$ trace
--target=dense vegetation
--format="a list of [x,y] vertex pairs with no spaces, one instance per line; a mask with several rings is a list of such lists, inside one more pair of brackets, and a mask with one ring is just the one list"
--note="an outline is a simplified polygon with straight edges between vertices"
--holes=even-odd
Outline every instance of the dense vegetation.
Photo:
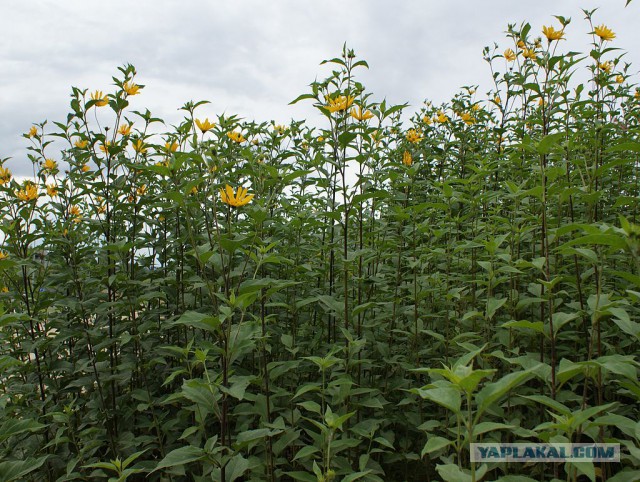
[[[368,66],[349,49],[325,63],[334,70],[295,102],[313,102],[325,118],[325,128],[244,121],[230,115],[204,120],[205,102],[187,103],[184,120],[170,132],[157,134],[160,119],[128,109],[130,96],[144,92],[131,65],[121,67],[112,93],[73,89],[67,122],[37,124],[28,132],[33,178],[18,183],[6,166],[0,168],[1,244],[0,268],[0,480],[153,480],[444,481],[640,480],[640,388],[637,356],[640,340],[640,227],[638,223],[640,100],[610,29],[593,25],[588,54],[561,51],[567,18],[538,37],[527,24],[509,29],[507,45],[484,50],[496,86],[484,97],[468,86],[442,107],[425,103],[406,126],[400,119],[407,106],[379,103],[358,81],[358,71]],[[475,464],[468,459],[472,441],[589,441],[621,443],[620,464]]]

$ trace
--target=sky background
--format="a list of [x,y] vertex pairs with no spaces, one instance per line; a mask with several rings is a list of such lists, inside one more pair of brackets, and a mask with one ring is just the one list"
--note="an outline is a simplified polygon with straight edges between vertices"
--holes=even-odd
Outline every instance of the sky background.
[[637,84],[640,61],[640,0],[625,7],[625,0],[539,0],[535,3],[514,1],[424,0],[326,0],[319,2],[296,0],[177,1],[169,0],[108,1],[80,0],[31,0],[27,2],[3,2],[0,23],[3,39],[0,45],[0,158],[13,157],[7,164],[17,176],[31,173],[31,164],[27,158],[28,140],[21,137],[35,121],[65,121],[69,108],[71,86],[113,92],[112,76],[119,75],[117,67],[131,62],[137,69],[136,83],[147,85],[141,94],[130,99],[132,110],[149,110],[170,125],[180,123],[184,113],[177,110],[189,100],[208,100],[213,103],[199,108],[198,117],[214,117],[221,113],[236,114],[244,118],[286,124],[292,119],[306,119],[312,125],[322,125],[322,117],[311,106],[311,102],[288,105],[296,96],[309,91],[308,84],[329,74],[329,67],[319,65],[322,60],[339,56],[344,42],[369,64],[370,70],[361,70],[356,74],[375,100],[410,104],[409,113],[419,109],[423,101],[446,102],[465,85],[480,85],[479,98],[490,88],[490,71],[482,56],[483,47],[499,43],[501,52],[511,45],[504,34],[509,24],[531,23],[533,35],[539,36],[543,25],[559,25],[553,14],[572,18],[562,49],[589,52],[589,25],[581,9],[596,9],[594,24],[606,24],[618,35],[611,45],[627,52],[625,59],[633,64],[631,82]]

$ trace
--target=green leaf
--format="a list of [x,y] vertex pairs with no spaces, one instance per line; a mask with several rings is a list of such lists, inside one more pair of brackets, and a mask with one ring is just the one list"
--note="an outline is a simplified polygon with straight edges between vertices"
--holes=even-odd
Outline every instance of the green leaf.
[[437,465],[436,469],[441,478],[446,482],[472,482],[472,478],[470,474],[462,471],[457,465],[453,464],[447,464],[445,465]]
[[536,148],[539,154],[548,154],[556,144],[562,140],[566,135],[563,131],[559,133],[556,133],[547,135],[539,142]]
[[295,461],[299,459],[307,459],[309,456],[319,452],[319,448],[312,446],[306,446],[302,448],[296,453],[296,454],[293,459],[293,461]]
[[508,299],[504,298],[497,299],[492,297],[487,300],[486,312],[486,316],[487,320],[491,320],[495,314],[496,311],[505,304]]
[[182,325],[200,329],[214,333],[216,332],[221,323],[219,317],[196,312],[194,311],[187,311],[171,324],[174,325]]
[[9,482],[21,480],[24,480],[24,476],[34,471],[43,465],[47,458],[46,455],[45,457],[35,458],[29,458],[22,460],[4,461],[0,462],[0,482]]
[[430,437],[424,446],[421,453],[421,457],[423,457],[427,454],[430,454],[434,452],[442,449],[452,444],[453,442],[439,436]]
[[0,443],[4,442],[12,436],[25,432],[32,432],[40,430],[46,426],[34,420],[28,419],[24,420],[10,419],[5,421],[0,428]]
[[248,470],[249,466],[249,461],[240,454],[235,454],[237,455],[233,456],[226,466],[226,475],[229,481],[232,482],[236,480],[241,477]]
[[161,469],[171,467],[183,465],[204,459],[207,455],[203,449],[193,446],[186,446],[174,450],[170,452],[161,460],[153,471],[154,472]]
[[411,392],[418,394],[421,398],[429,400],[450,410],[456,414],[460,413],[461,401],[461,395],[459,390],[452,386],[450,387],[442,387],[423,389],[412,389]]
[[532,372],[536,368],[533,368],[522,371],[508,374],[495,382],[486,384],[484,388],[476,395],[475,399],[477,404],[477,408],[475,417],[476,421],[480,419],[480,417],[491,405],[499,400],[514,388],[522,384],[532,377]]

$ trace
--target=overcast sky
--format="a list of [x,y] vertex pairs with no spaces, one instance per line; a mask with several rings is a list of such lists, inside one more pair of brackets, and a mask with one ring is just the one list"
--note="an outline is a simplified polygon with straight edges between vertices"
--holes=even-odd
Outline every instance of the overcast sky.
[[605,23],[618,35],[612,45],[625,50],[636,71],[640,63],[640,0],[624,8],[625,0],[539,0],[535,3],[510,0],[333,0],[315,1],[293,0],[178,1],[168,0],[29,0],[2,3],[0,23],[3,38],[0,47],[0,158],[12,157],[8,164],[17,175],[31,172],[25,149],[29,142],[20,136],[36,121],[65,121],[72,86],[113,92],[112,77],[118,75],[117,67],[130,62],[138,70],[137,83],[147,85],[141,94],[132,98],[132,109],[147,109],[170,124],[177,124],[184,114],[176,110],[189,100],[210,100],[212,104],[199,108],[199,117],[211,117],[224,112],[250,119],[287,123],[291,119],[308,119],[314,126],[323,121],[309,104],[287,105],[297,96],[308,91],[308,84],[329,74],[328,67],[318,65],[324,59],[339,56],[344,42],[371,65],[369,71],[361,70],[358,78],[377,101],[386,98],[392,103],[407,102],[417,110],[425,99],[440,103],[448,100],[464,85],[480,84],[482,93],[490,86],[489,68],[482,58],[483,47],[499,42],[502,50],[510,45],[504,35],[509,23],[530,22],[533,35],[539,35],[542,25],[559,25],[553,14],[572,18],[563,48],[584,52],[589,50],[588,24],[581,9],[596,9],[595,24]]

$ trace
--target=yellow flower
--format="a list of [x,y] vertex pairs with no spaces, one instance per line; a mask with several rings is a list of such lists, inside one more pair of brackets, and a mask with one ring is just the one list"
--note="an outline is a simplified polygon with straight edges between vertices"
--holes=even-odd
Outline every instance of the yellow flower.
[[559,31],[555,30],[552,26],[546,27],[548,26],[543,26],[543,30],[542,28],[543,33],[547,38],[549,43],[556,40],[559,40],[564,38],[564,31],[562,30]]
[[350,113],[351,117],[352,117],[357,120],[362,122],[372,118],[375,115],[369,110],[363,111],[362,107],[358,106],[357,108],[355,107],[351,109]]
[[608,41],[613,40],[616,36],[616,34],[610,29],[603,24],[594,28],[594,33],[604,41]]
[[471,106],[471,110],[474,111],[476,111],[480,110],[480,105],[476,103]]
[[460,115],[461,118],[466,125],[471,125],[475,123],[475,119],[469,113],[465,112]]
[[3,286],[1,290],[0,291],[4,292],[2,293],[7,293],[9,291],[8,288],[9,287]]
[[276,131],[279,135],[283,135],[285,133],[286,129],[286,127],[281,125],[274,125],[274,131]]
[[132,146],[135,152],[139,153],[140,154],[144,154],[147,152],[147,148],[146,148],[142,139],[137,139],[136,141],[132,141]]
[[31,138],[37,135],[38,131],[36,126],[32,126],[28,132],[27,135],[30,139]]
[[123,89],[127,95],[134,95],[139,94],[140,86],[130,81],[129,82],[125,82],[123,86]]
[[247,204],[253,199],[254,195],[252,194],[247,194],[247,189],[242,187],[237,188],[236,194],[234,194],[233,188],[227,184],[225,190],[220,189],[221,200],[225,203],[231,206],[235,207],[239,207],[243,206]]
[[640,100],[640,90],[638,89],[636,89],[634,96],[634,97],[636,100]]
[[420,142],[423,138],[424,137],[421,137],[419,132],[414,129],[409,129],[409,130],[406,134],[406,140],[412,143],[416,143]]
[[137,188],[136,192],[138,196],[141,196],[145,194],[147,190],[145,183]]
[[437,116],[435,119],[438,123],[445,123],[449,120],[445,113],[442,111],[438,111]]
[[623,83],[624,81],[624,76],[622,75],[617,75],[615,81],[616,79],[616,83]]
[[526,47],[526,45],[524,41],[523,40],[519,40],[517,43],[517,47],[524,50]]
[[200,132],[204,133],[214,128],[216,123],[210,122],[207,117],[203,122],[198,119],[195,120],[197,127],[202,131]]
[[538,100],[538,105],[542,107],[543,105],[544,107],[544,100],[541,96]]
[[422,119],[424,123],[428,125],[431,125],[433,121],[431,117],[426,115]]
[[334,98],[327,97],[327,102],[326,108],[332,113],[340,111],[344,111],[352,105],[354,101],[354,96],[347,96],[341,95]]
[[412,164],[412,157],[410,152],[408,151],[404,151],[402,161],[405,166],[411,166]]
[[43,166],[42,166],[44,170],[51,171],[55,170],[57,168],[57,164],[53,159],[47,158],[43,164]]
[[80,208],[75,205],[73,205],[69,207],[68,212],[73,222],[78,223],[80,222],[81,212]]
[[37,199],[38,195],[37,187],[35,184],[28,182],[24,187],[16,192],[16,196],[19,200],[27,202]]
[[8,254],[6,252],[2,251],[0,251],[0,260],[4,260],[8,258]]
[[87,147],[88,143],[88,141],[86,140],[82,140],[78,139],[80,140],[76,140],[74,144],[76,148],[83,149]]
[[91,169],[90,168],[88,165],[84,164],[81,167],[81,171],[83,172],[87,172]]
[[258,145],[260,141],[258,138],[253,138],[255,139],[252,139],[251,143],[254,145]]
[[101,144],[99,147],[99,148],[103,153],[108,154],[108,150],[111,145],[111,142],[107,140],[106,144]]
[[607,73],[610,73],[613,67],[613,65],[611,61],[606,61],[608,62],[603,62],[598,64],[598,68],[603,71]]
[[179,146],[179,144],[178,143],[174,141],[175,142],[166,142],[165,145],[165,149],[170,152],[176,152]]
[[0,166],[0,185],[4,185],[10,182],[12,175],[9,169],[4,167]]
[[475,89],[468,89],[468,93],[471,95],[474,95],[476,91]]
[[322,142],[324,141],[324,137],[322,136],[318,136],[317,139],[318,142]]
[[97,210],[98,214],[102,214],[106,212],[106,205],[102,204],[97,208]]
[[53,184],[48,184],[46,185],[47,193],[50,197],[54,197],[57,195],[58,191],[57,185]]
[[516,60],[516,53],[510,48],[509,48],[504,51],[504,57],[507,61],[512,62]]
[[523,51],[523,57],[526,59],[536,60],[536,53],[534,49],[524,48]]
[[190,194],[192,195],[196,195],[198,192],[198,190],[197,186],[195,186],[190,190]]
[[127,124],[122,124],[124,125],[121,125],[117,132],[123,136],[127,136],[131,133],[132,125]]
[[499,105],[500,103],[501,105],[501,100],[500,96],[496,95],[493,100],[494,100],[495,103]]
[[103,94],[103,92],[99,90],[95,90],[91,95],[91,99],[95,101],[96,101],[94,105],[98,107],[102,107],[108,105],[109,100],[106,94]]
[[234,131],[230,132],[227,132],[227,137],[232,140],[238,143],[241,143],[246,141],[246,140],[241,133]]

